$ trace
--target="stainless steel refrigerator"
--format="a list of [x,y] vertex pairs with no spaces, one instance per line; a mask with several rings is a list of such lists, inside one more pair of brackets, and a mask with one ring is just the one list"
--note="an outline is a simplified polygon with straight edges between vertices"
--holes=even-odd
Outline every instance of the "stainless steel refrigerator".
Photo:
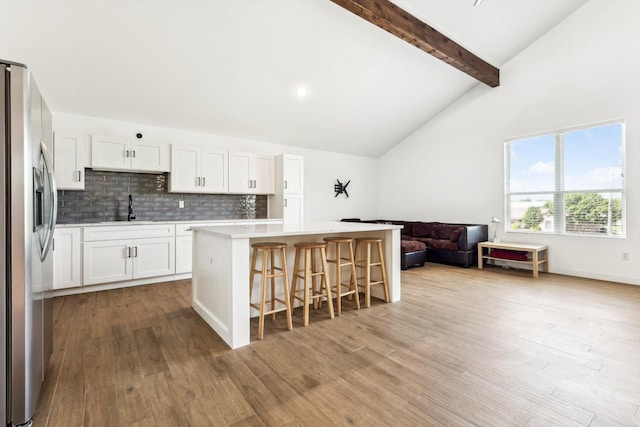
[[52,320],[50,292],[53,284],[53,267],[51,246],[56,219],[57,196],[51,160],[47,150],[52,144],[52,121],[50,113],[29,70],[24,65],[0,60],[1,79],[0,84],[0,215],[0,277],[2,288],[0,295],[0,332],[3,345],[0,351],[1,415],[8,425],[30,425],[52,350]]

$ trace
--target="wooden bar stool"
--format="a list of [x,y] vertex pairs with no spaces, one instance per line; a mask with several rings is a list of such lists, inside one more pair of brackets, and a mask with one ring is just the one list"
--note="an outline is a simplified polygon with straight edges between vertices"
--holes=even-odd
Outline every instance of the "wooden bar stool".
[[[369,308],[371,295],[370,290],[371,286],[379,284],[383,285],[384,296],[385,302],[389,303],[390,299],[383,252],[382,247],[382,239],[378,238],[358,238],[356,241],[356,255],[360,257],[356,262],[356,267],[364,270],[364,276],[358,276],[358,286],[364,289],[365,297],[365,307]],[[379,267],[381,281],[371,281],[372,267]],[[372,245],[376,245],[377,249],[377,261],[373,263],[372,256]]]
[[[335,259],[327,258],[327,264],[335,264],[335,280],[332,289],[335,293],[336,297],[336,309],[337,315],[341,315],[342,301],[342,297],[346,296],[350,296],[350,300],[354,294],[357,309],[360,309],[360,306],[356,276],[354,253],[353,244],[353,239],[348,237],[331,237],[324,239],[328,246],[329,253],[329,245],[334,245],[334,253]],[[349,282],[342,283],[342,271],[344,267],[350,267]],[[346,254],[341,250],[344,245]]]
[[[286,311],[287,322],[288,330],[292,330],[292,317],[291,302],[289,296],[288,281],[286,263],[286,244],[277,242],[264,242],[252,244],[253,251],[250,278],[250,306],[259,310],[259,325],[258,338],[263,340],[264,326],[264,316],[271,314],[274,321],[277,312]],[[251,300],[253,289],[254,279],[256,274],[261,275],[261,294],[259,303],[252,303]],[[282,299],[276,296],[276,288],[275,284],[278,277],[282,277],[282,284],[284,293]],[[270,279],[270,310],[265,312],[267,279]],[[280,254],[281,267],[275,266],[275,257],[276,253]],[[256,268],[258,259],[260,255],[258,251],[262,251],[260,269]],[[284,306],[276,308],[276,302],[284,303]]]
[[[326,297],[330,318],[334,319],[334,313],[330,281],[328,274],[326,254],[327,244],[322,242],[303,242],[294,244],[296,249],[293,274],[291,288],[291,306],[293,306],[295,300],[301,301],[303,305],[304,320],[303,325],[307,326],[309,322],[309,308],[310,300],[313,300],[314,309],[319,309],[322,298]],[[298,289],[299,279],[303,279],[303,288]],[[321,269],[318,268],[317,261],[318,254],[321,262]],[[300,292],[304,296],[297,296]],[[304,262],[300,267],[300,261]]]

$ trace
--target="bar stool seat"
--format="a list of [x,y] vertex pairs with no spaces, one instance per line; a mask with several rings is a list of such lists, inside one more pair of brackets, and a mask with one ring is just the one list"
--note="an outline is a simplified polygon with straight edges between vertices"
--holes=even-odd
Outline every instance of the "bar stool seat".
[[[286,263],[286,244],[278,242],[260,242],[252,244],[253,251],[250,275],[250,306],[259,310],[259,323],[258,338],[263,340],[264,328],[264,316],[271,314],[274,321],[277,312],[286,311],[286,317],[288,330],[292,330],[291,302],[289,296],[288,281]],[[260,301],[256,303],[251,302],[254,284],[255,275],[261,275],[260,296]],[[278,298],[276,294],[276,278],[282,278],[283,298]],[[270,293],[268,301],[270,302],[270,310],[266,311],[264,306],[267,302],[266,294],[267,284],[267,279],[270,279]],[[276,253],[280,254],[280,267],[276,266]],[[257,268],[257,264],[258,258],[261,258],[260,269]],[[276,301],[284,305],[280,307],[276,307]]]
[[[342,297],[349,296],[350,301],[355,294],[355,300],[356,308],[360,310],[360,305],[356,275],[353,242],[353,238],[345,237],[329,237],[323,239],[328,245],[328,252],[331,252],[329,245],[333,245],[334,249],[333,253],[335,258],[327,258],[327,263],[335,265],[335,280],[333,283],[332,291],[334,291],[336,298],[336,314],[340,316],[342,308]],[[343,283],[342,275],[342,271],[345,267],[349,267],[349,281]],[[344,245],[346,254],[341,250]]]
[[[290,296],[291,300],[291,306],[293,307],[295,300],[301,301],[303,305],[304,320],[303,321],[304,326],[307,326],[309,322],[309,305],[312,300],[315,309],[320,308],[322,299],[326,298],[330,318],[334,319],[334,311],[332,299],[331,286],[328,274],[326,252],[327,244],[323,242],[301,242],[295,244],[295,257]],[[302,279],[303,287],[298,290],[298,284]],[[318,267],[317,260],[319,255],[321,265]],[[299,265],[302,260],[302,266]]]
[[[370,308],[371,293],[370,290],[371,286],[381,284],[383,288],[385,302],[390,303],[388,283],[386,273],[384,256],[382,248],[382,238],[358,238],[356,241],[356,256],[358,257],[356,263],[356,268],[362,270],[364,275],[358,277],[358,286],[364,289],[365,297],[365,307]],[[372,281],[372,272],[374,267],[378,268],[380,280]],[[374,261],[372,257],[372,247],[374,244],[377,249],[377,260]]]

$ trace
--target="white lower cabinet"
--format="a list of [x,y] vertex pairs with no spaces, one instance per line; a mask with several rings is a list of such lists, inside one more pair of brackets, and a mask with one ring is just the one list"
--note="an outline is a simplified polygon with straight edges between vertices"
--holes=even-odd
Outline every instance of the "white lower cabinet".
[[53,263],[53,289],[73,288],[82,286],[82,255],[81,251],[82,239],[82,228],[65,228],[59,227],[55,229],[54,238]]
[[[175,228],[173,224],[155,225],[100,227],[92,227],[85,230],[83,280],[85,285],[114,282],[175,274]],[[130,238],[124,239],[125,235]]]
[[191,235],[187,236],[176,236],[176,274],[188,273],[192,273],[192,243],[193,239]]
[[162,238],[152,238],[133,240],[121,240],[90,242],[84,242],[84,284],[87,285],[121,281],[175,274],[175,245],[173,236]]

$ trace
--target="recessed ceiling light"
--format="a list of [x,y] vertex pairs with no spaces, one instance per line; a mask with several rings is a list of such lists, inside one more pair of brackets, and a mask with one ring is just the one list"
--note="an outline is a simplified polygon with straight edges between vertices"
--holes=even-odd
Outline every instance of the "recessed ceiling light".
[[294,91],[295,95],[301,98],[305,97],[307,93],[307,88],[304,86],[297,86]]
[[474,4],[473,5],[474,7],[479,5],[481,4],[483,0],[475,0]]

